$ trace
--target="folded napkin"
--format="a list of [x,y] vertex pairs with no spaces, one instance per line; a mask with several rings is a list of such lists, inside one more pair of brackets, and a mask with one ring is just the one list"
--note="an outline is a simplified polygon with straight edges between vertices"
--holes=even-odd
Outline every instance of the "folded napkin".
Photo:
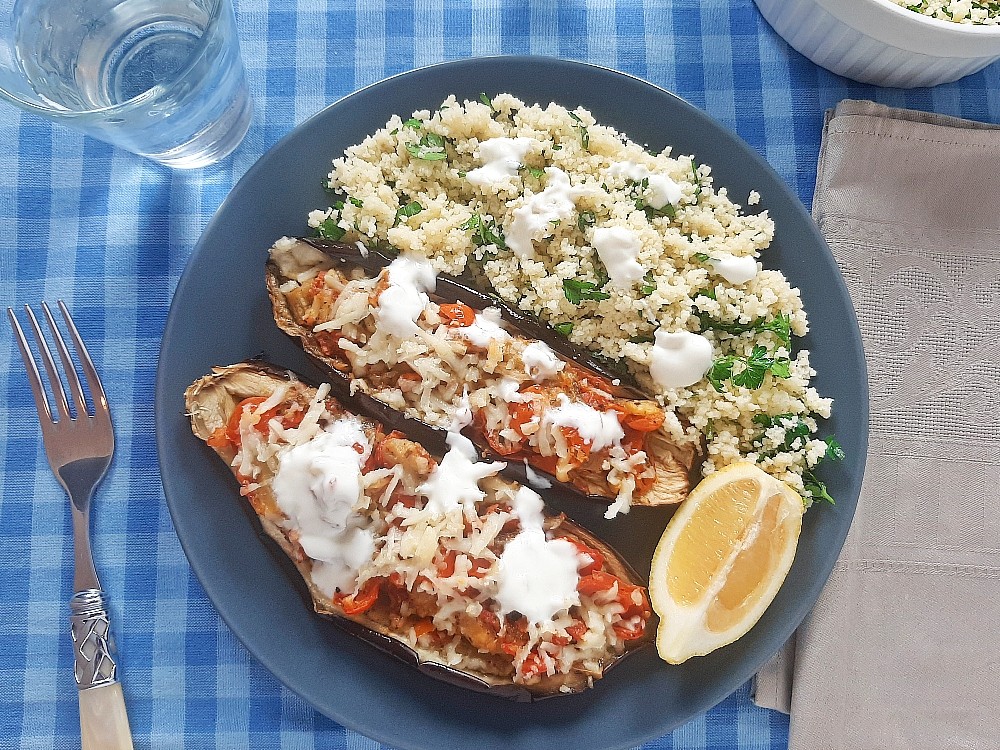
[[863,335],[870,388],[870,445],[858,511],[843,551],[813,612],[783,651],[756,678],[755,702],[790,713],[790,750],[934,750],[1000,747],[1000,152],[1000,127],[887,107],[868,102],[844,101],[826,119],[813,212],[849,286]]

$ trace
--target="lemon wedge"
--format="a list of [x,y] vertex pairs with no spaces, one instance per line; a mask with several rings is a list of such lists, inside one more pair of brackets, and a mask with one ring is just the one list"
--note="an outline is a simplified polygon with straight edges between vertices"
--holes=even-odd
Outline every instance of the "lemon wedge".
[[804,506],[802,499],[793,489],[749,462],[738,462],[719,470],[699,483],[670,520],[653,555],[649,589],[652,606],[661,619],[656,636],[658,653],[666,662],[678,664],[693,656],[704,655],[741,637],[757,622],[776,595],[794,559]]

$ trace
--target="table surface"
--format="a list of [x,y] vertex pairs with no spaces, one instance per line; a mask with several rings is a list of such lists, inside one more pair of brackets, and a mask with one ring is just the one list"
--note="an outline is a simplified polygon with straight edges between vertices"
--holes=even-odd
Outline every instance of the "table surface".
[[[4,306],[63,298],[71,308],[109,392],[118,442],[113,464],[97,495],[93,516],[95,554],[104,586],[111,596],[125,691],[136,748],[383,748],[317,713],[255,662],[218,617],[185,561],[163,498],[155,451],[152,397],[159,344],[173,290],[203,228],[235,182],[266,150],[300,121],[351,91],[395,73],[444,60],[496,54],[537,54],[582,60],[638,75],[689,100],[735,131],[761,153],[808,207],[812,199],[823,112],[844,98],[860,99],[1000,123],[1000,63],[954,84],[908,91],[859,85],[816,67],[777,38],[750,0],[327,0],[236,0],[243,56],[256,109],[248,137],[231,157],[203,171],[174,172],[4,105],[0,107],[0,292]],[[0,748],[78,748],[79,728],[67,624],[72,546],[67,503],[45,460],[30,392],[9,329],[0,325],[0,603]],[[746,684],[713,710],[644,748],[745,750],[787,747],[788,717],[753,706]]]

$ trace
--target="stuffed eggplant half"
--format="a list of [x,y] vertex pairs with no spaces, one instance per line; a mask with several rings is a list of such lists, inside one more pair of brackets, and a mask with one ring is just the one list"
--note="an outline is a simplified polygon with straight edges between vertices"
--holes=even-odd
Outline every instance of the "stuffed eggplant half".
[[360,408],[396,427],[404,417],[422,422],[426,431],[438,431],[437,439],[466,404],[472,410],[473,423],[465,432],[484,454],[523,465],[524,479],[533,484],[536,470],[572,490],[608,502],[608,519],[634,505],[661,505],[681,502],[689,490],[698,448],[674,444],[662,428],[668,416],[660,406],[612,377],[586,353],[555,332],[455,278],[435,274],[428,261],[406,257],[390,259],[374,250],[325,241],[282,238],[271,249],[266,279],[276,322],[331,376],[333,384],[358,399]]
[[449,432],[447,454],[437,458],[398,432],[386,432],[380,424],[349,414],[329,394],[329,385],[311,387],[292,374],[260,363],[249,362],[216,369],[187,388],[185,399],[193,431],[229,465],[267,535],[283,549],[306,583],[316,611],[435,677],[468,687],[522,700],[578,692],[590,686],[627,653],[649,641],[653,629],[647,593],[634,572],[613,550],[564,516],[547,515],[538,493],[498,475],[503,463],[479,461],[471,443],[457,431]]

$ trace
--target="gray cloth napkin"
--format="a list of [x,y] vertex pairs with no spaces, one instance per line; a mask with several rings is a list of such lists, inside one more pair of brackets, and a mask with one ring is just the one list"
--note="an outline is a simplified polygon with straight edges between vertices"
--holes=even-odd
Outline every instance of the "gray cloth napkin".
[[866,473],[856,516],[843,551],[814,610],[784,650],[756,676],[756,703],[790,713],[790,750],[930,750],[1000,748],[1000,127],[887,107],[868,102],[844,101],[826,118],[813,213],[846,279],[859,318],[869,373],[871,418]]

